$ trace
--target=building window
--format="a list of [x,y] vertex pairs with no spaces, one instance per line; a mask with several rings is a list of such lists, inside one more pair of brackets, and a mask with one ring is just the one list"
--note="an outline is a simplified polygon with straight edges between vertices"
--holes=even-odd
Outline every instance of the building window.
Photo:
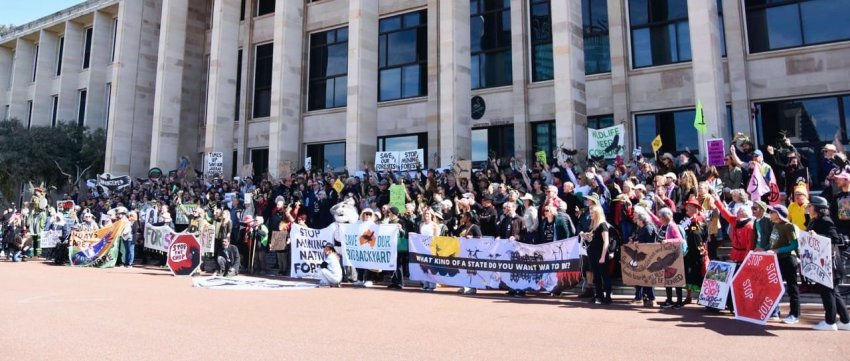
[[638,68],[691,61],[691,51],[687,4],[686,0],[629,0],[629,15],[631,30],[631,40],[633,67]]
[[275,12],[275,4],[276,0],[257,0],[257,7],[256,16],[260,16],[273,13]]
[[57,53],[57,56],[55,72],[56,76],[60,76],[62,71],[62,67],[64,48],[65,38],[64,36],[59,38]]
[[115,56],[117,40],[118,23],[118,19],[117,18],[113,18],[112,27],[112,36],[111,57],[111,61],[114,62],[115,60]]
[[78,90],[78,107],[77,122],[79,126],[84,126],[85,122],[87,90],[86,89]]
[[108,125],[109,113],[111,110],[111,100],[112,84],[107,82],[106,87],[106,92],[105,97],[106,97],[105,101],[106,107],[104,115],[103,123],[108,130]]
[[607,115],[591,116],[587,116],[587,129],[602,129],[608,127],[614,126],[614,118],[612,114]]
[[850,40],[850,29],[845,25],[836,26],[847,23],[847,14],[850,14],[850,1],[840,0],[791,0],[781,1],[745,0],[748,36],[750,52],[755,53],[773,50],[840,41]]
[[[241,102],[240,100],[241,96],[242,68],[242,62],[243,52],[241,48],[237,51],[237,64],[236,81],[236,85],[234,113],[234,117],[235,121],[240,121],[240,106]],[[269,99],[271,94],[269,90]]]
[[421,165],[426,168],[428,162],[427,137],[427,133],[415,133],[417,134],[412,134],[388,136],[378,137],[378,151],[396,151],[400,152],[421,149],[423,150],[425,164]]
[[726,49],[725,28],[722,7],[722,0],[717,0],[718,18],[718,23],[720,34],[720,40],[721,54],[724,58],[726,55]]
[[555,121],[546,121],[540,122],[532,123],[531,142],[531,149],[532,153],[540,151],[544,151],[548,155],[553,154],[553,151],[558,147],[557,142]]
[[514,132],[513,125],[498,126],[476,129],[472,129],[471,133],[472,143],[472,159],[474,167],[479,168],[483,167],[491,157],[502,158],[509,158],[514,156]]
[[331,169],[335,172],[343,172],[345,169],[345,143],[343,142],[335,143],[313,144],[307,145],[306,156],[311,158],[313,169],[328,171],[326,170]]
[[530,18],[531,70],[533,82],[551,80],[554,78],[553,51],[551,25],[551,11],[550,0],[530,0]]
[[58,103],[58,99],[59,101],[58,95],[55,95],[51,96],[51,125],[52,127],[56,127],[57,123]]
[[258,45],[256,48],[255,63],[255,70],[253,112],[253,118],[260,118],[270,116],[271,96],[272,70],[273,56],[273,44]]
[[585,71],[588,74],[607,73],[611,71],[608,12],[607,4],[607,0],[582,0],[582,14],[584,49]]
[[30,129],[32,125],[33,102],[34,101],[30,100],[26,102],[28,107],[27,114],[27,128]]
[[89,28],[85,29],[85,38],[84,43],[82,65],[82,69],[88,69],[90,64],[91,53],[93,32],[93,28],[89,27]]
[[268,172],[269,156],[269,148],[260,148],[258,149],[250,149],[250,159],[253,169],[253,179],[266,179],[266,173]]
[[826,144],[832,143],[837,133],[843,144],[848,144],[847,123],[850,117],[850,94],[840,96],[800,99],[756,103],[756,126],[758,130],[758,143],[763,146],[770,145],[777,147],[781,142],[782,135],[788,138],[801,154],[801,158],[809,168],[813,180],[817,180],[817,186],[823,183],[827,171],[822,168],[823,159],[821,153],[821,147]]
[[34,57],[32,67],[32,76],[31,81],[34,83],[36,80],[38,65],[38,60],[40,47],[39,44],[35,44],[34,49]]
[[245,20],[246,8],[246,0],[241,0],[240,7],[240,21],[241,21]]
[[698,131],[693,126],[695,114],[695,110],[689,108],[688,110],[672,111],[647,114],[641,114],[635,115],[635,137],[636,143],[643,151],[647,155],[652,155],[652,148],[651,143],[656,136],[660,135],[662,139],[663,145],[659,152],[663,153],[667,152],[672,153],[682,152],[688,150],[693,153],[698,154],[699,150]]
[[423,96],[427,94],[427,12],[423,10],[387,18],[380,20],[379,51],[379,101],[384,101]]
[[319,110],[346,106],[347,100],[348,40],[348,27],[310,34],[309,89],[308,110]]
[[510,0],[470,0],[471,70],[471,79],[472,89],[476,89],[502,86],[512,84],[511,36],[511,21]]

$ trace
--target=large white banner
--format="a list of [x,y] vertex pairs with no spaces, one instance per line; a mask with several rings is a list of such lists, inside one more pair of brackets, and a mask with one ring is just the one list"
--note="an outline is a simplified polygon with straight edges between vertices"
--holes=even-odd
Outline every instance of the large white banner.
[[509,240],[488,238],[475,239],[448,237],[433,237],[416,234],[410,234],[410,280],[425,281],[454,286],[487,289],[505,289],[556,292],[576,286],[581,279],[580,253],[580,245],[577,237],[540,245],[531,245]]
[[398,232],[398,224],[386,224],[364,223],[362,224],[339,224],[339,232],[343,246],[343,259],[345,264],[358,268],[376,270],[392,271],[396,270]]
[[801,268],[801,272],[803,276],[815,282],[830,288],[834,288],[833,281],[833,262],[832,245],[829,238],[818,235],[813,235],[807,232],[798,232]]
[[323,244],[328,243],[333,244],[335,227],[331,226],[323,229],[313,229],[293,224],[290,232],[291,260],[291,277],[298,278],[308,278],[319,279],[320,266],[324,261]]
[[708,266],[706,274],[704,278],[699,296],[698,304],[708,307],[723,310],[726,306],[732,279],[737,265],[735,263],[723,262],[712,260]]
[[423,149],[416,149],[407,151],[399,152],[399,171],[413,171],[424,168],[424,153]]
[[623,124],[601,129],[588,129],[588,155],[592,157],[603,157],[606,159],[612,159],[619,155],[624,155],[625,128]]
[[223,162],[223,152],[211,152],[206,154],[205,175],[208,178],[222,177],[224,171]]
[[379,172],[394,172],[399,170],[399,152],[389,151],[385,152],[376,152],[375,159],[375,170]]
[[62,234],[62,230],[47,230],[42,232],[40,236],[40,248],[55,248],[59,242]]
[[144,248],[167,253],[169,245],[174,238],[176,234],[170,227],[164,225],[162,226],[154,226],[150,223],[145,225],[144,236]]
[[202,254],[215,254],[215,238],[216,228],[215,224],[206,223],[201,228],[196,236],[201,246],[201,250]]

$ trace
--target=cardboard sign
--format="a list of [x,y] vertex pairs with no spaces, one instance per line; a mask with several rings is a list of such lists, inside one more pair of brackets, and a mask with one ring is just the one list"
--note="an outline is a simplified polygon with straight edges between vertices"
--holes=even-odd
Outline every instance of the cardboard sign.
[[376,152],[375,159],[375,170],[379,172],[393,172],[399,170],[399,152]]
[[736,263],[723,262],[712,260],[709,264],[701,288],[699,296],[698,304],[708,307],[718,309],[725,309],[726,305],[732,278],[736,268]]
[[424,152],[421,148],[416,150],[403,151],[399,153],[400,159],[399,170],[404,171],[413,171],[424,168],[425,165],[424,160]]
[[282,251],[286,250],[289,232],[285,231],[271,231],[270,243],[269,247],[270,251]]
[[736,319],[757,324],[766,324],[774,309],[778,306],[785,289],[779,268],[778,259],[775,253],[765,252],[750,252],[745,259],[740,270],[735,275],[732,280],[732,295]]
[[713,165],[717,167],[723,167],[725,164],[725,143],[723,139],[710,139],[706,141],[707,156],[708,164]]
[[459,160],[455,162],[453,168],[453,172],[457,178],[464,178],[471,179],[472,166],[472,162],[469,160]]
[[803,276],[817,283],[825,286],[829,288],[833,288],[833,260],[832,245],[829,238],[818,235],[813,235],[807,232],[798,232],[798,236],[800,256],[800,262],[801,272]]
[[612,159],[618,156],[624,156],[624,144],[626,136],[624,124],[621,124],[610,127],[601,129],[588,129],[588,155],[595,158],[602,157],[606,159]]
[[241,174],[243,178],[246,177],[252,177],[253,175],[253,163],[248,163],[243,165]]
[[670,243],[630,244],[624,244],[621,248],[621,266],[623,283],[632,286],[657,287],[685,287],[684,262],[682,254],[682,247],[680,243],[668,242]]
[[182,233],[184,234],[178,234],[168,247],[167,264],[169,268],[174,276],[190,276],[201,266],[201,246],[196,237],[192,234]]
[[221,178],[224,172],[223,157],[223,152],[211,152],[206,155],[205,172],[206,177],[211,179],[217,177]]
[[292,162],[287,160],[280,163],[279,169],[278,178],[283,179],[287,178],[292,176]]
[[57,205],[56,208],[58,212],[62,213],[65,217],[69,217],[75,206],[76,206],[73,200],[63,200],[61,201],[57,201]]

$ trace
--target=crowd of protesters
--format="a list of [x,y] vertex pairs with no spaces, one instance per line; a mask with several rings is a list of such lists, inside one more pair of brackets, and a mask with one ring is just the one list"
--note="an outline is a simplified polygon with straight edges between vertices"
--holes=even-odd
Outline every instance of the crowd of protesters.
[[[228,180],[169,176],[158,180],[142,180],[125,189],[102,194],[93,188],[87,195],[67,194],[62,198],[73,200],[78,204],[65,221],[48,207],[46,229],[62,229],[64,239],[74,227],[97,228],[97,223],[126,211],[133,224],[136,253],[144,264],[164,262],[164,257],[142,249],[144,223],[192,231],[205,222],[214,224],[219,273],[289,271],[287,250],[269,250],[271,232],[288,232],[293,223],[321,229],[335,222],[333,207],[343,202],[355,207],[361,221],[398,224],[402,241],[410,233],[474,238],[497,237],[530,244],[542,244],[579,235],[587,255],[583,258],[584,292],[578,296],[598,304],[611,304],[612,282],[618,268],[617,244],[680,242],[684,252],[686,288],[666,289],[664,300],[658,302],[652,287],[635,287],[633,305],[679,309],[696,298],[710,259],[741,263],[750,251],[776,252],[791,308],[783,323],[797,323],[800,315],[799,282],[807,282],[798,275],[796,228],[829,237],[837,250],[845,250],[850,232],[850,172],[845,153],[830,143],[823,147],[822,156],[806,160],[785,137],[774,146],[758,149],[744,136],[736,136],[729,148],[722,167],[706,164],[690,152],[637,155],[629,160],[578,160],[567,150],[556,149],[549,162],[491,158],[465,178],[450,170],[430,169],[414,173],[388,174],[366,169],[356,174],[302,170],[280,179],[247,177]],[[33,253],[31,204],[24,204],[22,209],[7,209],[2,216],[3,251],[11,260],[24,260]],[[811,284],[822,297],[826,318],[814,328],[850,330],[847,308],[837,289]],[[345,277],[360,286],[371,286],[385,275],[363,270],[346,270]],[[400,271],[391,274],[390,289],[404,286],[406,244],[400,241]],[[330,284],[338,284],[344,276],[332,246],[324,252],[330,260]],[[404,185],[406,202],[402,209],[390,205],[390,185]],[[174,225],[177,208],[195,204],[187,225]],[[755,171],[760,174],[769,190],[760,192],[750,184]],[[836,259],[835,284],[839,284],[844,270],[841,258]],[[267,267],[265,253],[276,252],[277,267]],[[132,250],[118,262],[128,267],[135,263]],[[809,170],[811,162],[817,162],[818,175],[812,180]],[[438,285],[424,282],[421,289],[432,292]],[[811,196],[812,187],[820,191],[820,196]],[[523,296],[524,292],[510,291],[511,296]],[[458,291],[469,294],[476,290],[464,288]]]

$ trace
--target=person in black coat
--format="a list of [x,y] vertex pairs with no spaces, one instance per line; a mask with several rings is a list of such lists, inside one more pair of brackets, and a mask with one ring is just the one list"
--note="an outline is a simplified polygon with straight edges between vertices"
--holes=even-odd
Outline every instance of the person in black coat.
[[230,240],[226,238],[222,240],[222,250],[220,256],[217,257],[217,266],[216,273],[219,273],[223,276],[233,276],[238,275],[240,264],[240,256],[239,251],[236,246],[230,244]]
[[[814,326],[815,330],[850,330],[850,316],[843,298],[837,293],[835,288],[830,288],[820,284],[816,284],[817,288],[821,296],[825,313],[825,320]],[[807,207],[807,212],[811,218],[807,226],[807,230],[813,234],[817,234],[826,237],[830,239],[834,250],[837,246],[844,245],[844,238],[838,232],[836,227],[829,214],[829,203],[824,197],[814,196]],[[833,279],[834,285],[838,285],[843,275],[843,261],[841,258],[841,253],[833,251],[833,257],[838,257],[832,261],[839,267],[833,267]],[[836,324],[836,313],[837,313],[841,321]]]

